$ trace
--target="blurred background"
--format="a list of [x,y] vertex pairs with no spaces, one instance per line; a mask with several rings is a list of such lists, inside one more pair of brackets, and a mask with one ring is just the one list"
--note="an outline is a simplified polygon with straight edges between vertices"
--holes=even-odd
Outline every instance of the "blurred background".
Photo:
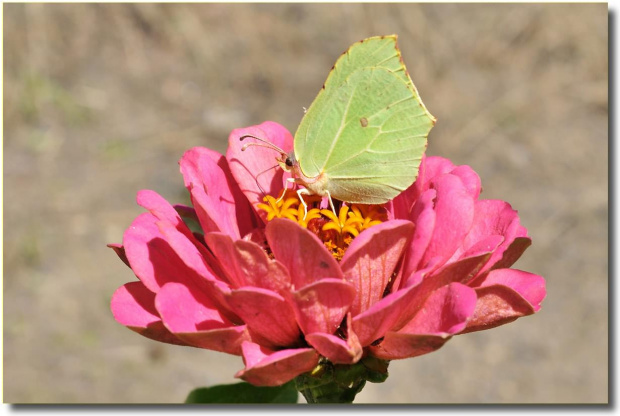
[[105,244],[121,241],[124,230],[142,210],[134,203],[137,190],[154,189],[174,204],[189,202],[177,162],[186,149],[201,145],[225,152],[230,130],[273,119],[293,132],[338,57],[353,42],[373,35],[397,33],[403,57],[427,107],[439,119],[429,138],[428,153],[472,166],[481,176],[485,198],[507,200],[517,209],[534,242],[515,266],[546,277],[548,296],[538,314],[492,330],[455,337],[436,353],[391,363],[387,382],[367,385],[355,403],[602,403],[608,401],[608,17],[607,4],[134,4],[4,4],[4,402],[29,403],[179,403],[195,387],[234,382],[233,374],[243,366],[241,358],[205,350],[161,344],[137,335],[114,321],[108,307],[113,290],[136,277]]

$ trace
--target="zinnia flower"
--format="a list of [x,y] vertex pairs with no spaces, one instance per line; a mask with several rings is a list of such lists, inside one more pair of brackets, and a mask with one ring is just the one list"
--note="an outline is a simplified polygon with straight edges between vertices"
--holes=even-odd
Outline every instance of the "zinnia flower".
[[293,148],[293,136],[283,127],[272,122],[232,131],[226,157],[200,146],[185,152],[179,166],[194,207],[173,206],[152,190],[139,191],[137,202],[148,211],[138,216],[124,233],[122,245],[110,245],[140,279],[118,288],[110,305],[116,321],[144,336],[162,342],[204,348],[242,356],[246,367],[235,375],[255,385],[279,385],[311,371],[326,360],[336,365],[352,365],[369,356],[386,361],[416,356],[437,350],[454,335],[495,327],[538,311],[546,291],[543,277],[509,268],[532,243],[515,210],[505,201],[479,199],[481,186],[478,175],[468,166],[456,166],[441,157],[425,157],[415,184],[383,207],[338,203],[335,214],[320,197],[309,197],[307,216],[296,194],[284,188],[287,173],[276,168],[274,151],[256,146],[242,152],[241,136],[249,134],[268,140],[288,152]]

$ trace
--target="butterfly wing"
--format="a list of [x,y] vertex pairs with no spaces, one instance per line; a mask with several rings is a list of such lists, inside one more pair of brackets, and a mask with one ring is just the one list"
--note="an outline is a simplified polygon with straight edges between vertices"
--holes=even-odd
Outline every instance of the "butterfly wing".
[[369,39],[355,44],[339,58],[323,88],[304,117],[295,136],[295,154],[303,173],[309,177],[315,177],[322,173],[327,177],[327,188],[336,199],[354,203],[383,203],[393,198],[413,183],[417,175],[419,164],[426,147],[428,133],[434,124],[434,119],[423,105],[406,71],[397,48],[395,36]]

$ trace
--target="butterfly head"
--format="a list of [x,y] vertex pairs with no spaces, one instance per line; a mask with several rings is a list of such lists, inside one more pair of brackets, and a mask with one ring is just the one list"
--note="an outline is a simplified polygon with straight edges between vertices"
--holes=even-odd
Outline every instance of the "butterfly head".
[[287,153],[279,147],[268,141],[259,137],[252,135],[244,135],[238,140],[242,141],[247,138],[252,138],[259,141],[258,143],[254,142],[247,143],[242,146],[242,151],[245,151],[248,147],[252,146],[256,146],[263,147],[273,150],[279,153],[279,156],[276,157],[276,160],[282,169],[288,172],[295,171],[298,163],[295,157],[294,152]]
[[276,159],[278,163],[282,169],[288,172],[294,171],[298,163],[293,152],[289,153],[290,154],[283,153],[278,157]]

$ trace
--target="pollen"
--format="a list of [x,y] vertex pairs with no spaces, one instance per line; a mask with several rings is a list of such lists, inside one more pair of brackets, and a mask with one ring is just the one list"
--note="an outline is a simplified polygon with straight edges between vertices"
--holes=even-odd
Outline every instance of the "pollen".
[[278,198],[268,195],[263,198],[264,203],[259,203],[256,207],[265,212],[267,221],[277,218],[287,218],[308,229],[319,237],[326,247],[332,254],[336,260],[340,261],[351,243],[362,231],[387,220],[387,211],[382,205],[341,204],[337,215],[330,209],[320,209],[321,197],[313,195],[304,197],[304,200],[308,206],[308,212],[305,216],[304,207],[295,191],[288,189],[281,191]]

